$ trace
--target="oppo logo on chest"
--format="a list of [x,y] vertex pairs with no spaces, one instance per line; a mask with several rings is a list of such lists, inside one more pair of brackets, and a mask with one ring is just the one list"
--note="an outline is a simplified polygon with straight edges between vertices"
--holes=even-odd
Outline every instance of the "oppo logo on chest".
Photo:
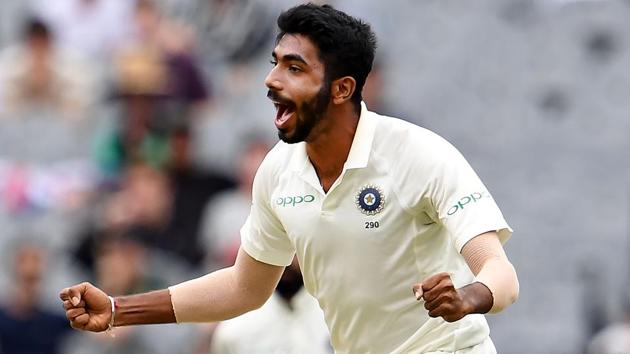
[[275,200],[275,204],[279,206],[286,207],[293,207],[300,204],[313,202],[315,200],[315,196],[310,194],[306,194],[308,195],[296,196],[292,196],[280,197]]

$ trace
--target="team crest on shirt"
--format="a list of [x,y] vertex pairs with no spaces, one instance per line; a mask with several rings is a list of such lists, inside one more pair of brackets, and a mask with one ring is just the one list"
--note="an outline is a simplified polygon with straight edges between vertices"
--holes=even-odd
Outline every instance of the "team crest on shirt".
[[382,191],[379,187],[372,185],[365,185],[359,192],[356,196],[355,201],[357,206],[361,212],[367,215],[374,215],[382,211],[385,203],[385,197]]

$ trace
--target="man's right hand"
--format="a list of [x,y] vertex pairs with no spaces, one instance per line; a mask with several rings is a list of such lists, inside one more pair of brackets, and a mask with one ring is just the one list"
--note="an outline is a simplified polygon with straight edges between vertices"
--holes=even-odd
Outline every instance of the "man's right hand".
[[112,306],[109,298],[105,292],[87,282],[86,282],[64,289],[60,292],[59,296],[63,303],[63,307],[66,312],[66,316],[69,321],[72,328],[89,331],[100,332],[108,329],[112,314]]

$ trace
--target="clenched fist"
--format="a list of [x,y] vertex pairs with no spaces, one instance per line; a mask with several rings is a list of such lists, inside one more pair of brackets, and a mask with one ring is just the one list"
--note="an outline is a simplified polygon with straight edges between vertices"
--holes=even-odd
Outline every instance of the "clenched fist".
[[484,285],[477,282],[458,289],[455,288],[448,273],[443,272],[436,274],[413,286],[413,291],[417,300],[424,299],[425,301],[424,307],[428,310],[430,317],[441,317],[448,322],[453,322],[459,320],[468,314],[475,313],[486,313],[491,309],[493,301],[491,291]]
[[59,296],[63,303],[63,308],[65,309],[67,318],[70,322],[71,327],[82,330],[97,332],[107,330],[112,316],[112,305],[109,298],[106,293],[89,283],[86,282],[64,289],[60,292]]

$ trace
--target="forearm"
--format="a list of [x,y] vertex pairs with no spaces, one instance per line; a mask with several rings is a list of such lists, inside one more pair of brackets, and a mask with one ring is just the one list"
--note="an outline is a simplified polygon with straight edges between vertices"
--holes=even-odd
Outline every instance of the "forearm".
[[226,268],[198,278],[173,286],[169,288],[174,314],[178,323],[187,322],[209,322],[220,321],[238,316],[262,305],[267,297],[255,296],[256,292],[245,288],[238,282],[232,268]]
[[491,291],[483,284],[479,282],[475,282],[462,287],[457,290],[464,300],[465,306],[465,314],[484,314],[489,312],[493,305],[493,296]]
[[506,258],[492,258],[486,261],[476,277],[477,282],[481,283],[489,289],[492,295],[493,303],[489,313],[496,313],[501,311],[513,303],[518,299],[519,291],[519,284],[515,270],[511,263]]
[[167,289],[129,296],[123,296],[113,299],[100,289],[87,282],[62,289],[59,296],[63,303],[67,318],[73,328],[96,332],[104,331],[113,326],[119,326],[181,322],[212,322],[234,317],[261,306],[269,297],[275,288],[285,267],[267,264],[256,260],[241,250],[234,266],[210,274],[190,281],[179,284]]
[[240,249],[234,266],[220,270],[199,278],[170,287],[170,295],[177,323],[188,322],[213,322],[232,318],[263,305],[273,292],[285,267],[276,266],[260,262],[248,255],[245,251]]
[[490,307],[486,311],[481,313],[489,312],[494,313],[498,312],[515,302],[518,297],[519,287],[517,276],[514,268],[508,259],[503,249],[495,232],[490,232],[478,236],[469,241],[463,248],[462,254],[474,275],[475,275],[475,282],[477,291],[471,292],[474,302],[482,302],[480,308],[484,308],[486,304],[484,300],[477,298],[489,295],[492,302]]
[[114,326],[122,326],[142,324],[150,324],[171,323],[175,322],[175,317],[172,306],[169,291],[165,289],[142,294],[126,296],[116,297],[115,302],[116,309],[114,319]]
[[258,302],[242,295],[246,292],[239,290],[237,284],[233,279],[233,273],[231,268],[226,268],[210,274],[173,286],[168,289],[154,291],[146,293],[114,298],[115,306],[114,326],[119,326],[181,322],[207,322],[218,321],[234,317],[257,307]]

